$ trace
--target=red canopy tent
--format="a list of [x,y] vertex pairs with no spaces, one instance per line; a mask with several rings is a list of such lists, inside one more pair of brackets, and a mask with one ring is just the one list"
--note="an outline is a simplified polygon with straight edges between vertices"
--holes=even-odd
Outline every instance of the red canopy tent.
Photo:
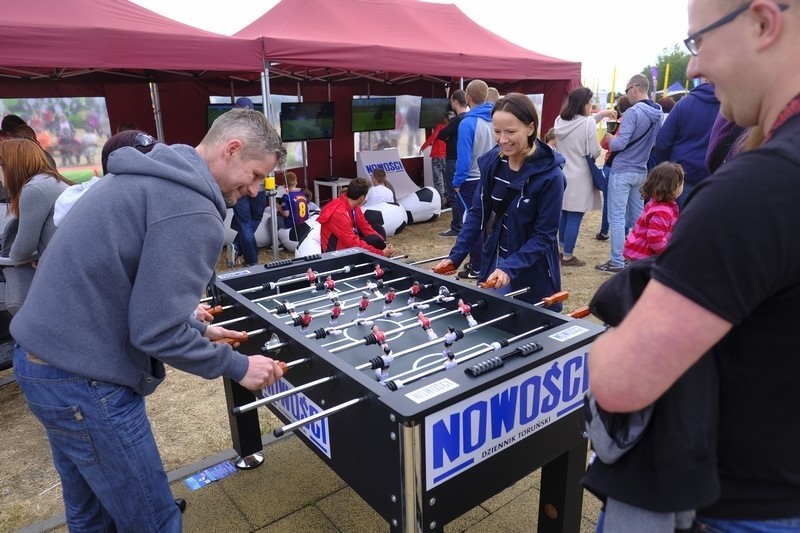
[[[237,33],[236,37],[262,40],[264,61],[269,70],[272,88],[287,94],[299,93],[308,101],[337,101],[338,106],[331,161],[334,173],[351,174],[353,165],[353,138],[349,128],[349,102],[354,94],[444,96],[446,84],[453,86],[462,78],[480,78],[504,93],[511,91],[544,94],[542,128],[550,128],[569,91],[579,83],[580,63],[564,61],[532,52],[507,41],[478,25],[452,4],[440,4],[408,0],[282,0],[265,14]],[[327,174],[327,146],[309,143],[311,175]],[[324,165],[316,165],[315,161],[324,160]]]

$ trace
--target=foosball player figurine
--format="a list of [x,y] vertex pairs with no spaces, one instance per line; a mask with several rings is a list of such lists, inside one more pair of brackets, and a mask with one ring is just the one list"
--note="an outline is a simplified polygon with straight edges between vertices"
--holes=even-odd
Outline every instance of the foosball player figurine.
[[313,288],[316,284],[317,277],[312,268],[308,268],[307,272],[306,273],[306,277],[310,284]]
[[382,268],[380,264],[376,264],[375,267],[374,276],[377,280],[382,278],[384,274],[384,270]]
[[388,291],[385,296],[383,309],[385,310],[391,305],[394,300],[396,296],[396,291],[394,287],[390,287]]
[[356,315],[360,318],[363,317],[370,302],[369,294],[365,292],[366,293],[362,293],[362,297],[359,303],[358,314]]
[[428,336],[430,340],[435,340],[437,337],[436,333],[432,330],[431,326],[431,322],[429,318],[428,318],[420,311],[417,315],[418,320],[421,325],[423,330],[425,331]]
[[377,324],[371,327],[371,331],[375,338],[377,345],[384,345],[385,341],[385,333],[381,330]]
[[303,332],[307,332],[310,325],[313,319],[312,315],[310,310],[305,310],[300,318],[301,330]]
[[447,353],[451,351],[450,348],[458,338],[455,328],[452,326],[448,326],[448,332],[444,336],[444,345],[443,356],[447,357]]
[[283,303],[284,308],[288,314],[294,318],[296,315],[296,311],[294,303],[289,302],[286,298],[285,300],[284,298]]
[[422,287],[419,281],[415,281],[409,290],[410,295],[408,301],[408,305],[416,304],[415,309],[416,308],[426,309],[429,306],[426,304],[417,304],[420,301],[418,297],[422,290]]
[[478,323],[471,314],[471,308],[468,304],[464,303],[463,299],[458,299],[457,305],[459,309],[461,314],[465,317],[470,327],[475,327]]
[[445,369],[450,369],[456,367],[457,363],[455,359],[455,355],[453,351],[447,348],[444,352],[445,359],[446,359],[443,365]]
[[332,277],[331,275],[328,275],[325,282],[324,281],[324,286],[327,292],[333,292],[335,289],[335,282]]
[[371,361],[371,365],[375,372],[377,378],[380,382],[389,378],[388,370],[394,358],[393,353],[388,344],[383,344],[382,347],[383,355],[372,360]]
[[335,324],[338,322],[338,318],[342,313],[341,304],[337,299],[333,304],[331,311],[330,320],[330,324]]

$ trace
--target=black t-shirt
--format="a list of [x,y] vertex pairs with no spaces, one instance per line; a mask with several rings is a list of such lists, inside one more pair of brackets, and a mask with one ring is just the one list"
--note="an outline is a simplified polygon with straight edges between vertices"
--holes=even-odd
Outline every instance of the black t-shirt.
[[438,139],[445,141],[446,145],[446,160],[457,160],[457,154],[458,128],[461,121],[466,116],[466,112],[452,118],[447,125],[438,133]]
[[722,490],[721,501],[698,514],[729,519],[771,519],[800,516],[800,320],[800,143],[800,116],[795,116],[780,128],[768,143],[756,150],[739,155],[697,186],[680,216],[669,245],[654,267],[653,278],[735,325],[728,335],[713,348],[720,374],[720,417],[718,459]]

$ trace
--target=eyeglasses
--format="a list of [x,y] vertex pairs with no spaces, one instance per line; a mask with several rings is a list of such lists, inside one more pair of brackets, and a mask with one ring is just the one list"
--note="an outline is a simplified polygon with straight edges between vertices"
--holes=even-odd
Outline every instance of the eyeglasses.
[[630,90],[635,87],[640,87],[640,85],[638,84],[634,84],[630,86],[628,86],[625,90],[625,94],[627,95]]
[[[726,15],[702,29],[687,37],[683,42],[693,57],[698,55],[703,35],[711,31],[731,22],[741,14],[748,10],[753,2],[748,2]],[[777,4],[781,11],[787,10],[790,6],[786,4]]]
[[134,138],[134,147],[138,149],[141,148],[146,148],[157,143],[158,142],[155,138],[148,134],[144,133],[138,133]]

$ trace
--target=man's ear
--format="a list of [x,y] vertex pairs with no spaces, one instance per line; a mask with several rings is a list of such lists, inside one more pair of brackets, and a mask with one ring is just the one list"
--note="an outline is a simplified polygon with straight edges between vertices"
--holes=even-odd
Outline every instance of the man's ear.
[[754,2],[751,10],[755,15],[760,27],[758,34],[758,50],[761,51],[771,46],[778,38],[781,32],[782,24],[783,23],[781,10],[779,6],[770,2]]
[[240,140],[236,139],[230,139],[224,146],[224,155],[226,160],[231,158],[235,155],[243,150],[243,144]]

